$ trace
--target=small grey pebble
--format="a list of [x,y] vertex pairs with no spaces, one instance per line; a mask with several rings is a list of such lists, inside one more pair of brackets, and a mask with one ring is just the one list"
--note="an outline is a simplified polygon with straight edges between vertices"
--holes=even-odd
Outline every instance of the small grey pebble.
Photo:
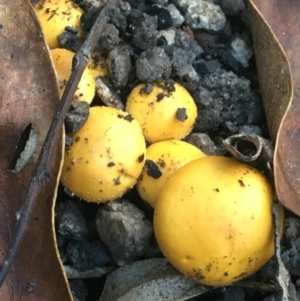
[[[84,12],[82,16],[80,18],[81,24],[84,30],[89,31],[92,27],[97,17],[98,16],[101,9],[100,7],[91,7],[91,8]],[[80,0],[75,0],[78,1],[82,1]]]
[[299,239],[295,241],[295,245],[288,249],[282,252],[282,260],[286,267],[290,273],[291,274],[296,276],[300,276],[300,239]]
[[[228,134],[234,134],[238,132],[240,126],[247,124],[255,125],[261,121],[264,117],[262,101],[256,93],[250,87],[251,82],[247,79],[238,76],[234,73],[230,71],[226,71],[220,68],[213,73],[203,78],[201,91],[205,88],[210,92],[210,96],[206,97],[202,95],[199,96],[201,115],[201,119],[198,118],[196,126],[198,131],[205,132],[209,130],[207,126],[213,126],[211,130],[216,129],[221,126],[228,131]],[[215,121],[212,125],[210,120],[209,122],[210,117]],[[244,106],[246,102],[248,106]],[[210,116],[205,116],[206,113]]]
[[174,71],[179,77],[183,77],[184,76],[193,70],[192,64],[193,64],[195,58],[195,54],[193,52],[176,47],[172,47],[172,56],[171,61],[172,67]]
[[144,10],[145,14],[152,16],[157,16],[157,30],[162,30],[167,29],[173,27],[173,22],[170,13],[165,7],[158,5],[154,5]]
[[233,16],[239,15],[242,11],[246,9],[245,1],[243,0],[222,0],[219,4],[222,10],[226,15]]
[[163,49],[159,47],[155,47],[152,49],[146,50],[140,54],[136,61],[136,74],[140,81],[145,82],[150,82],[159,81],[163,79],[169,78],[171,71],[171,63],[169,58]]
[[167,45],[173,45],[175,42],[175,37],[176,31],[173,29],[168,29],[166,30],[160,30],[157,35],[157,38],[164,37],[166,39],[167,43]]
[[246,40],[243,36],[237,35],[230,40],[230,53],[236,60],[238,62],[245,68],[247,68],[249,66],[248,62],[252,55],[253,55],[253,51],[252,50],[247,44]]
[[119,10],[121,9],[111,9],[108,11],[109,19],[109,23],[112,23],[119,31],[122,36],[126,31],[127,27],[126,16]]
[[218,31],[224,28],[226,21],[225,15],[219,6],[207,1],[201,0],[195,1],[183,1],[184,2],[188,2],[186,9],[185,19],[187,24],[191,26],[192,29],[203,29],[207,30]]
[[80,101],[74,100],[71,105],[68,113],[65,120],[66,132],[68,133],[72,133],[78,131],[83,125],[86,121],[89,115],[89,109],[90,107],[88,103],[84,101]]
[[74,241],[70,241],[66,248],[66,252],[68,259],[72,264],[73,267],[82,272],[86,271],[91,270],[98,267],[102,267],[111,260],[108,255],[104,245],[99,241],[84,242],[78,241]]
[[294,241],[299,238],[300,238],[300,222],[299,218],[291,217],[285,219],[284,232],[283,240],[284,240],[286,246],[290,246],[293,245]]
[[145,14],[137,13],[136,10],[132,10],[128,17],[133,21],[129,26],[132,30],[132,40],[134,45],[140,49],[144,50],[155,47],[157,40],[157,23],[158,21],[157,16],[150,16]]
[[[106,77],[99,76],[95,79],[96,91],[97,93],[102,102],[108,106],[123,110],[125,109],[124,103],[121,100],[119,96],[116,92],[116,90]],[[120,78],[121,80],[121,75]]]
[[290,217],[285,220],[284,234],[283,239],[284,243],[282,251],[282,259],[285,265],[291,274],[294,275],[300,276],[300,222],[298,218]]
[[120,266],[133,262],[145,253],[149,246],[149,241],[153,232],[152,223],[146,219],[144,213],[134,205],[127,200],[123,199],[119,199],[118,201],[111,201],[104,204],[99,208],[96,219],[96,224],[99,236],[109,249],[115,262]]
[[201,150],[207,155],[217,155],[221,152],[220,151],[216,146],[215,144],[210,138],[207,134],[203,133],[192,133],[185,138],[185,141],[195,146]]
[[185,86],[187,90],[191,89],[192,90],[196,90],[197,87],[199,87],[200,76],[199,75],[193,67],[192,67],[190,71],[184,76],[184,78],[186,81],[187,85]]
[[79,279],[69,279],[69,283],[70,289],[72,293],[74,300],[75,301],[86,301],[86,299],[88,295],[88,290],[86,285],[83,280]]
[[72,146],[73,145],[73,141],[72,137],[71,137],[68,135],[66,135],[65,138],[65,145],[68,146]]
[[131,7],[130,5],[127,1],[123,1],[121,0],[119,4],[119,7],[118,7],[120,11],[125,17],[130,13]]
[[239,133],[254,134],[260,136],[262,136],[262,130],[259,126],[255,125],[244,125],[239,128]]
[[180,27],[184,21],[185,20],[181,13],[180,12],[176,7],[174,4],[170,4],[166,7],[170,13],[173,22],[173,26],[176,28]]
[[106,24],[104,27],[103,32],[98,40],[97,49],[102,50],[111,50],[117,45],[120,43],[119,32],[115,25],[111,24]]
[[196,62],[196,69],[200,74],[204,76],[210,74],[214,73],[217,69],[222,67],[221,63],[217,60],[211,59],[213,60],[208,60],[200,59],[200,60]]
[[243,289],[238,287],[226,287],[224,293],[223,292],[224,297],[224,301],[244,301],[245,295],[245,293]]
[[62,34],[58,35],[57,39],[61,47],[69,50],[75,53],[78,52],[82,45],[85,39],[69,32],[63,32]]
[[65,201],[67,202],[62,203],[58,203],[55,208],[55,217],[57,230],[59,234],[71,239],[80,240],[86,240],[88,237],[88,233],[87,224],[83,216],[76,205],[70,200]]
[[106,60],[109,72],[111,82],[112,82],[115,87],[120,88],[125,86],[128,80],[128,77],[130,72],[132,68],[130,55],[129,51],[127,47],[123,45],[119,45],[119,46],[114,47],[110,52]]
[[184,12],[186,12],[189,6],[194,4],[198,1],[196,0],[173,0],[174,5],[177,5],[175,6],[179,8]]
[[204,51],[201,46],[199,46],[195,40],[191,38],[191,36],[187,33],[181,30],[177,29],[176,32],[175,37],[175,41],[174,46],[175,46],[184,50],[190,51],[194,53],[196,57],[197,56],[198,56],[204,52]]
[[158,4],[162,6],[166,6],[167,5],[169,1],[167,0],[151,0],[152,3]]

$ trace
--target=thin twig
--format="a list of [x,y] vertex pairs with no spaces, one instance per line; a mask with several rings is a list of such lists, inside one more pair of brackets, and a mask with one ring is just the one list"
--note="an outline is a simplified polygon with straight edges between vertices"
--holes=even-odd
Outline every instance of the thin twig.
[[107,10],[112,7],[117,5],[118,0],[108,0],[106,4],[99,14],[89,34],[81,48],[75,56],[73,60],[72,73],[68,82],[53,120],[38,159],[34,175],[29,185],[25,199],[17,216],[21,216],[18,220],[19,222],[14,239],[11,243],[0,268],[0,286],[3,284],[9,268],[13,261],[27,229],[33,206],[43,186],[45,185],[52,175],[51,170],[51,165],[55,152],[56,147],[61,136],[62,128],[63,123],[72,101],[74,95],[81,77],[89,59],[99,39],[104,27],[108,20],[107,14]]

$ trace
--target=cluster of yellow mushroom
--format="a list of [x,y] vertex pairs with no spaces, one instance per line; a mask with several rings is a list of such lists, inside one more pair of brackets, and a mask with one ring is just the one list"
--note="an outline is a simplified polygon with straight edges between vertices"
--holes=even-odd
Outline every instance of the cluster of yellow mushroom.
[[[267,178],[258,170],[231,158],[216,156],[207,156],[199,149],[181,140],[191,132],[198,114],[197,107],[192,97],[184,87],[171,81],[163,81],[155,84],[141,84],[134,88],[128,97],[125,111],[103,106],[91,107],[89,116],[85,124],[76,132],[71,135],[72,144],[66,147],[61,176],[61,182],[68,190],[84,200],[98,203],[116,199],[135,186],[140,196],[154,208],[154,230],[159,247],[168,260],[181,272],[202,284],[216,286],[225,285],[241,279],[255,272],[267,262],[274,253],[273,219],[272,214],[273,190]],[[80,24],[81,9],[70,1],[48,0],[36,3],[35,10],[46,37],[57,74],[61,95],[71,72],[73,53],[58,46],[57,35],[63,32],[66,26],[71,26],[77,29],[80,35],[84,34]],[[95,53],[83,74],[74,98],[92,103],[95,93],[94,77],[107,74],[107,68],[101,53]]]
[[[84,200],[95,202],[105,202],[120,197],[138,182],[137,188],[142,198],[154,207],[160,189],[175,170],[191,160],[205,156],[199,149],[185,142],[178,140],[178,128],[182,129],[179,136],[185,136],[191,131],[197,115],[197,108],[188,91],[178,84],[173,85],[171,92],[167,83],[160,83],[156,93],[141,92],[145,84],[138,85],[128,97],[126,112],[114,108],[102,106],[91,107],[89,116],[85,124],[75,133],[71,135],[72,145],[67,147],[61,176],[61,182],[70,191]],[[146,151],[147,132],[151,131],[151,126],[157,126],[153,116],[160,115],[166,108],[160,104],[165,101],[168,108],[168,113],[161,117],[160,125],[151,136],[152,140],[158,141],[149,146]],[[185,107],[185,113],[188,117],[183,120],[178,120],[178,107]],[[141,120],[143,114],[137,115],[134,110],[137,103],[139,107],[137,113],[144,110],[144,121]],[[165,132],[172,140],[159,141]],[[144,101],[144,98],[153,103],[151,108],[148,112],[148,102]],[[164,99],[156,99],[161,93],[165,93]],[[152,169],[156,169],[161,173],[158,177]]]
[[[65,31],[67,27],[72,28],[77,31],[79,36],[84,36],[84,31],[81,25],[80,19],[84,11],[72,1],[58,0],[40,0],[35,4],[34,9],[37,17],[40,22],[47,44],[50,49],[50,52],[57,77],[60,94],[63,94],[66,84],[71,74],[72,66],[72,61],[75,54],[72,51],[61,48],[57,37]],[[104,52],[96,51],[91,55],[87,66],[84,71],[75,94],[74,99],[88,102],[90,104],[95,96],[95,83],[94,78],[107,75],[108,71],[105,58]]]

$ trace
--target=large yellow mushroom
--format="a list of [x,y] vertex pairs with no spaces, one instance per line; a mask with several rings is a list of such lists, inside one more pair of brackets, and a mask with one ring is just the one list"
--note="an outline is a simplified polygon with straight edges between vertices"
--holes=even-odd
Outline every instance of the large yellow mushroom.
[[[158,244],[166,257],[179,271],[204,285],[219,286],[226,285],[250,275],[258,270],[271,258],[274,253],[273,219],[272,214],[273,194],[272,187],[264,175],[254,168],[239,162],[232,158],[212,156],[198,159],[183,166],[174,173],[164,186],[157,200],[154,217],[154,229]],[[283,223],[283,215],[280,223]]]
[[189,162],[205,156],[205,154],[198,148],[186,142],[178,140],[167,140],[165,141],[157,142],[150,145],[147,149],[145,167],[144,165],[143,171],[137,183],[137,188],[139,195],[153,207],[155,207],[156,200],[161,190],[165,183],[177,169]]
[[177,83],[170,81],[165,81],[160,83],[156,83],[148,90],[149,85],[145,84],[141,84],[134,88],[130,94],[127,101],[126,109],[141,125],[146,140],[151,143],[171,139],[181,139],[188,135],[192,131],[197,115],[197,107],[192,97],[184,87]]
[[82,199],[93,202],[103,202],[116,199],[122,195],[134,186],[143,168],[146,150],[145,141],[140,127],[137,121],[131,117],[128,113],[111,107],[100,106],[91,108],[89,116],[86,122],[77,132],[72,135],[72,145],[66,148],[63,166],[61,176],[61,182],[70,191]]

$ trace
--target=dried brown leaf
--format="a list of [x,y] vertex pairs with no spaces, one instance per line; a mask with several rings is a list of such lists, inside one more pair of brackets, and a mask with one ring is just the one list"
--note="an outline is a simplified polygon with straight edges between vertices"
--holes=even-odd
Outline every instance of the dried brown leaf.
[[224,140],[224,146],[234,157],[243,162],[248,163],[253,165],[257,165],[261,163],[265,164],[267,167],[271,167],[272,162],[273,158],[273,147],[271,141],[270,141],[259,136],[254,134],[243,134],[239,134],[233,135]]
[[264,1],[258,0],[249,0],[249,6],[259,78],[268,124],[272,140],[275,144],[274,163],[274,172],[276,191],[280,202],[286,207],[300,216],[300,125],[300,53],[299,49],[300,37],[299,21],[300,7],[300,1],[290,1],[273,0]]
[[[0,143],[1,147],[0,168],[0,258],[1,262],[15,234],[18,224],[22,205],[31,179],[35,171],[37,160],[59,101],[59,95],[54,72],[46,44],[42,36],[40,27],[28,0],[0,0],[0,116]],[[3,284],[0,289],[0,300],[24,300],[28,301],[39,300],[72,300],[72,299],[58,255],[54,234],[53,223],[53,206],[58,182],[57,178],[60,168],[62,155],[63,141],[60,139],[51,168],[53,174],[47,184],[43,186],[37,201],[34,205],[32,216],[23,240],[16,257]],[[20,137],[26,127],[32,130],[17,167],[11,167],[11,161]]]

